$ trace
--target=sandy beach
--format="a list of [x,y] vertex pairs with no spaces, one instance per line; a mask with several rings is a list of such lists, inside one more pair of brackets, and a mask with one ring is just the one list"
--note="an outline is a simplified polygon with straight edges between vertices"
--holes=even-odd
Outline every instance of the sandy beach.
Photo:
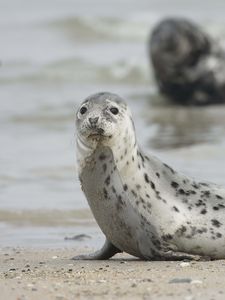
[[202,299],[207,300],[220,299],[224,299],[225,289],[225,260],[199,262],[148,262],[137,260],[132,257],[125,254],[116,255],[114,259],[106,261],[73,261],[69,258],[78,253],[91,250],[89,249],[72,251],[71,249],[50,250],[13,248],[5,248],[0,250],[0,278],[1,294],[0,299],[14,300],[39,299],[53,299],[57,300],[72,299],[171,299],[182,299],[187,300]]
[[[171,104],[158,93],[147,47],[150,32],[158,21],[168,16],[183,16],[201,25],[212,37],[219,38],[225,48],[225,1],[164,0],[114,1],[94,0],[41,0],[37,1],[23,0],[2,0],[0,4],[0,34],[1,38],[0,73],[0,166],[0,300],[65,300],[88,299],[127,299],[216,300],[225,299],[225,260],[198,262],[146,262],[135,259],[123,253],[107,261],[71,261],[74,255],[92,251],[102,244],[104,237],[93,218],[79,183],[76,165],[75,113],[80,104],[88,95],[102,91],[117,93],[125,99],[132,111],[139,142],[145,152],[156,156],[175,169],[200,181],[206,180],[225,186],[225,106],[199,107],[183,106]],[[72,238],[80,234],[87,237],[80,241]]]

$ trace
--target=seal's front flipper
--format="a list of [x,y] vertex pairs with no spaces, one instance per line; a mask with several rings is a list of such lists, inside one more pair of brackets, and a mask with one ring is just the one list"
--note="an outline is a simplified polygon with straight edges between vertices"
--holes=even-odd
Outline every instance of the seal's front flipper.
[[72,258],[74,260],[106,260],[110,258],[116,254],[116,253],[123,252],[117,248],[110,242],[106,239],[106,240],[102,248],[99,250],[93,253],[85,255],[79,255]]

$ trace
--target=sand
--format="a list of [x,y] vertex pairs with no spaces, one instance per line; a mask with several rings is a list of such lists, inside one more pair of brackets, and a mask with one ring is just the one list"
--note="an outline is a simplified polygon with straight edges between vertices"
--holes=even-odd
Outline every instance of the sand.
[[[157,299],[189,300],[200,299],[208,300],[217,299],[225,299],[225,260],[198,262],[149,262],[137,260],[125,254],[119,254],[113,259],[106,261],[71,261],[71,257],[81,251],[69,249],[58,250],[9,248],[0,249],[0,285],[1,289],[0,299],[15,300],[36,299],[40,300],[56,299],[54,300],[75,299],[148,299],[152,300]],[[81,252],[88,252],[86,249]]]

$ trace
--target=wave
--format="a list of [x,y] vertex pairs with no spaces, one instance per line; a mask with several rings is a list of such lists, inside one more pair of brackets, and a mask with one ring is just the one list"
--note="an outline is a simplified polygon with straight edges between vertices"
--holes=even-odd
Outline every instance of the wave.
[[68,17],[63,19],[59,19],[48,23],[49,26],[53,28],[62,30],[71,39],[88,40],[89,42],[95,40],[112,40],[116,39],[129,40],[146,40],[147,37],[153,24],[154,18],[149,14],[149,19],[143,18],[143,20],[138,19],[128,18],[104,17],[90,17],[84,16]]
[[17,66],[17,70],[13,70],[12,65],[5,65],[0,75],[0,84],[23,83],[23,82],[51,84],[51,83],[64,82],[62,81],[84,83],[93,82],[97,83],[128,84],[149,84],[150,79],[149,64],[147,63],[142,63],[136,59],[128,58],[125,60],[119,60],[109,65],[102,65],[82,59],[76,58],[67,58],[69,59],[62,60],[42,66],[38,67],[32,64],[28,67],[26,63],[25,68],[23,65]]
[[80,209],[78,210],[67,211],[63,210],[28,210],[16,211],[0,210],[0,219],[2,223],[19,226],[37,226],[41,227],[52,226],[58,226],[62,227],[63,226],[91,226],[95,224],[93,217],[89,209]]

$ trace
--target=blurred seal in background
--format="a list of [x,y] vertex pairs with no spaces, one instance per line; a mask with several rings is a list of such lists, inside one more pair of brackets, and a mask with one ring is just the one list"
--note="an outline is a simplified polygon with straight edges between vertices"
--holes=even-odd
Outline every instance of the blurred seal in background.
[[156,25],[151,34],[149,44],[149,51],[154,73],[160,92],[172,100],[181,104],[188,105],[204,105],[225,103],[225,51],[222,50],[217,41],[212,39],[197,25],[192,22],[182,18],[169,18],[162,21]]

